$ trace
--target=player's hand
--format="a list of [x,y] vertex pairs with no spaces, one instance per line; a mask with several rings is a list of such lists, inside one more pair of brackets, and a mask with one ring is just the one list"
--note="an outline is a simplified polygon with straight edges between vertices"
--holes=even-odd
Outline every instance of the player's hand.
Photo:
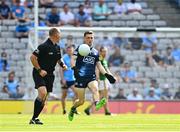
[[67,70],[67,66],[65,65],[63,65],[62,69],[65,70]]
[[111,75],[107,73],[104,74],[111,84],[114,84],[116,81],[116,79]]
[[38,73],[43,77],[45,77],[47,74],[48,73],[44,70],[42,70]]
[[66,85],[66,80],[62,79],[61,82],[62,85]]

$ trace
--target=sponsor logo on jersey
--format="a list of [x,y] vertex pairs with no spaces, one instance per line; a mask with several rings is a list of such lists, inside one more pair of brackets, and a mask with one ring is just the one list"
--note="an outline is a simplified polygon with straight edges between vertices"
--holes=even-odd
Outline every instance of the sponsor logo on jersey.
[[53,55],[53,52],[50,52],[47,54],[52,55]]
[[83,58],[83,62],[93,64],[95,63],[95,58],[90,56],[86,56]]

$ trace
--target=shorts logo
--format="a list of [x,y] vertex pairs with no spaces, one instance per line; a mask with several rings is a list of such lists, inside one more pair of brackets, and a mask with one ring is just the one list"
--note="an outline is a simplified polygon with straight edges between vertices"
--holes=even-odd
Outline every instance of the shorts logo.
[[83,58],[83,62],[90,63],[90,64],[94,64],[95,62],[95,58],[90,56],[87,56]]
[[82,86],[84,84],[80,83],[79,82],[79,86]]

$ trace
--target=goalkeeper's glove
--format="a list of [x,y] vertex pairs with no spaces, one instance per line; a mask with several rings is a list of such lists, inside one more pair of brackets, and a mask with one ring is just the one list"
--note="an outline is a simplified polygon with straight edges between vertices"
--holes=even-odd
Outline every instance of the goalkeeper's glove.
[[111,75],[107,73],[104,74],[111,84],[114,84],[116,81],[116,79]]

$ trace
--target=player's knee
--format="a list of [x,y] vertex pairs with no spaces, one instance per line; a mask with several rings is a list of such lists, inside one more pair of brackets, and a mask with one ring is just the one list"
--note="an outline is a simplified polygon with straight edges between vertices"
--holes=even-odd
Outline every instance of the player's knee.
[[66,98],[67,94],[68,93],[63,93],[62,95],[62,99]]
[[77,99],[78,97],[78,93],[76,92],[74,92],[74,95]]
[[62,96],[61,100],[64,101],[66,100],[66,96]]
[[92,90],[93,94],[97,94],[98,92],[98,90],[96,89],[94,89]]
[[40,97],[40,98],[44,99],[47,95],[47,91],[43,90],[39,93]]
[[80,105],[83,105],[85,101],[83,100],[81,100],[79,101]]
[[103,98],[105,96],[102,94],[100,94],[100,98]]
[[41,94],[44,96],[48,95],[47,94],[47,91],[45,90],[44,92],[43,90]]

